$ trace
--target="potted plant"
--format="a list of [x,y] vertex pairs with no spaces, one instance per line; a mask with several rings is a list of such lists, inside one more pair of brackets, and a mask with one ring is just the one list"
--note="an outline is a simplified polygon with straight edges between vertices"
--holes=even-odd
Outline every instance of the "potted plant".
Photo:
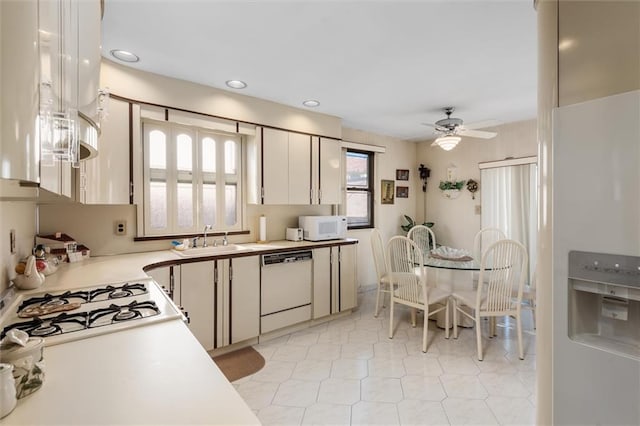
[[442,192],[443,196],[446,198],[452,199],[457,198],[460,194],[461,189],[464,187],[466,181],[463,180],[459,181],[441,181],[439,187]]
[[[402,227],[403,231],[407,232],[412,228],[418,224],[409,216],[404,214],[404,219],[405,219],[407,223],[400,226]],[[425,222],[421,224],[430,228],[433,227],[434,223],[432,222]]]

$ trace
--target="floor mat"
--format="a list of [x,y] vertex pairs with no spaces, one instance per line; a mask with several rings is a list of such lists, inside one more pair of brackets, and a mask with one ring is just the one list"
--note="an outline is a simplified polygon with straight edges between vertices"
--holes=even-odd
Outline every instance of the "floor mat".
[[214,357],[213,358],[214,361],[226,377],[231,382],[255,373],[264,367],[265,361],[261,354],[256,351],[253,347],[247,347],[229,353]]

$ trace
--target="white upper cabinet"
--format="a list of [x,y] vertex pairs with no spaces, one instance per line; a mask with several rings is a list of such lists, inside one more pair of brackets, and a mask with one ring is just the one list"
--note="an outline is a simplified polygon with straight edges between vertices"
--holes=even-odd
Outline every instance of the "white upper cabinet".
[[247,159],[248,193],[248,202],[254,204],[308,205],[313,204],[339,204],[341,200],[340,191],[341,169],[341,148],[339,140],[321,138],[294,132],[264,128],[257,131],[256,136],[248,141]]
[[0,178],[34,182],[39,180],[38,126],[37,121],[39,105],[38,24],[38,2],[34,0],[24,0],[20,1],[0,1],[0,94]]
[[288,133],[289,137],[289,163],[288,167],[289,175],[289,200],[288,204],[311,204],[311,136],[297,133]]
[[101,55],[101,33],[100,29],[101,13],[101,3],[99,0],[91,1],[84,1],[77,2],[78,12],[78,31],[79,35],[78,48],[78,110],[94,122],[98,122],[100,118],[98,115],[98,101]]
[[101,49],[101,37],[100,24],[102,12],[101,1],[96,0],[90,1],[77,1],[78,29],[78,46],[77,83],[78,89],[77,98],[78,120],[78,133],[80,145],[80,160],[85,160],[97,156],[99,126],[102,116],[100,112],[104,106],[98,101],[105,98],[100,95],[99,81],[100,77]]
[[130,198],[130,137],[129,133],[132,118],[137,118],[139,123],[139,105],[131,105],[131,118],[130,116],[130,103],[110,98],[109,105],[109,114],[101,123],[101,133],[99,139],[100,152],[97,157],[81,162],[80,168],[79,191],[80,197],[79,201],[86,204],[129,204]]
[[341,181],[342,177],[341,168],[341,156],[342,152],[341,143],[339,140],[323,138],[314,138],[314,144],[318,144],[313,148],[313,155],[318,157],[312,160],[312,164],[317,165],[318,171],[315,175],[313,190],[313,204],[340,204],[342,199],[341,194]]
[[263,129],[262,136],[262,145],[261,149],[262,155],[262,204],[289,204],[289,171],[288,166],[289,144],[288,133],[283,131],[271,129]]
[[41,165],[40,187],[56,194],[71,197],[71,163],[74,153],[78,149],[76,127],[77,122],[78,28],[77,9],[70,0],[40,0],[38,4],[40,61],[40,133]]
[[72,167],[78,167],[80,159],[96,154],[97,139],[96,108],[100,61],[100,32],[101,4],[99,0],[39,0],[37,14],[38,19],[40,82],[39,87],[40,159],[40,186],[55,194],[73,197],[73,183],[74,174]]

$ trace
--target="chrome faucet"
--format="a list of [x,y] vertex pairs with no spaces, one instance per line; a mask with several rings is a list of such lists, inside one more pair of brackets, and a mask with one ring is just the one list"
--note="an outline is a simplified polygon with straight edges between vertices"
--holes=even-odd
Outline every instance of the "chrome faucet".
[[228,232],[225,232],[223,239],[223,246],[227,246],[228,244],[228,240],[227,235],[228,237]]
[[212,229],[212,226],[210,225],[205,225],[203,232],[204,234],[204,239],[202,247],[208,247],[207,238],[207,231]]

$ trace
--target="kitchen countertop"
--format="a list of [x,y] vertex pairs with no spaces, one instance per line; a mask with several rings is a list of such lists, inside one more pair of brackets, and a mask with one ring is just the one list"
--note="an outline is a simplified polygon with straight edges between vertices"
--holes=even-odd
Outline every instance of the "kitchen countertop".
[[[258,420],[192,334],[181,320],[170,320],[57,345],[45,347],[46,376],[42,388],[21,400],[13,412],[0,421],[1,425],[105,424],[114,425],[155,424],[259,424]],[[184,258],[170,250],[95,257],[79,262],[61,265],[56,273],[47,277],[44,284],[39,289],[17,292],[23,294],[60,291],[104,284],[130,281],[149,277],[144,271],[160,266],[211,259],[217,257],[247,256],[294,249],[305,249],[357,243],[356,238],[319,242],[274,241],[267,244],[240,244],[249,249],[238,253]]]
[[261,424],[256,417],[181,320],[172,320],[44,348],[46,366],[44,383],[41,389],[20,400],[14,411],[0,421],[4,425],[151,425],[220,424]]
[[216,255],[205,255],[197,257],[182,257],[171,250],[156,251],[94,257],[78,262],[62,265],[57,272],[46,277],[45,283],[37,289],[23,292],[24,293],[40,293],[44,291],[58,291],[104,284],[136,280],[149,277],[144,271],[158,266],[199,261],[216,258],[225,258],[239,256],[250,256],[285,250],[316,248],[348,244],[356,244],[359,240],[348,238],[346,239],[317,242],[304,241],[296,242],[286,240],[269,242],[268,244],[250,243],[238,245],[252,250]]

